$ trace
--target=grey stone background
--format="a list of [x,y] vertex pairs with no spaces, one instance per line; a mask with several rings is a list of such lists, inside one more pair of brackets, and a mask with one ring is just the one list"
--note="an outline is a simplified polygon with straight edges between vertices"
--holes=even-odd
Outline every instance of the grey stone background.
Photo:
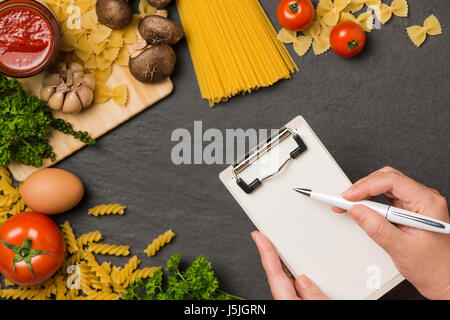
[[[223,132],[228,128],[278,128],[299,114],[303,115],[352,181],[356,180],[385,165],[390,165],[445,195],[449,193],[449,107],[450,79],[449,57],[450,45],[450,2],[442,0],[409,0],[409,18],[395,17],[380,29],[367,34],[367,46],[361,55],[351,60],[342,59],[331,52],[316,57],[311,51],[301,59],[289,48],[301,70],[293,78],[251,94],[236,97],[211,109],[201,97],[186,42],[182,41],[176,48],[177,66],[172,78],[176,87],[173,94],[101,138],[95,147],[85,148],[56,166],[78,174],[86,186],[86,195],[80,204],[70,212],[54,218],[59,224],[68,218],[78,234],[98,229],[103,233],[105,243],[131,244],[132,252],[141,258],[143,266],[162,265],[172,253],[180,253],[187,264],[201,254],[211,261],[224,290],[247,299],[272,299],[257,251],[249,234],[256,229],[219,180],[218,175],[227,165],[173,165],[170,155],[174,144],[170,139],[174,129],[185,128],[192,132],[194,120],[202,120],[204,129],[217,128]],[[407,26],[421,23],[432,13],[438,17],[443,27],[443,35],[428,38],[422,47],[416,49],[405,32]],[[154,257],[147,258],[142,251],[152,239],[170,227],[178,234],[175,240]],[[115,202],[127,205],[126,216],[89,217],[87,210],[94,205]],[[389,299],[413,299],[421,297],[411,285],[405,282],[383,297]],[[262,4],[275,26],[280,29],[274,15],[279,0],[261,0]],[[170,17],[179,21],[176,5],[170,6]],[[128,259],[107,257],[109,261],[123,265]]]

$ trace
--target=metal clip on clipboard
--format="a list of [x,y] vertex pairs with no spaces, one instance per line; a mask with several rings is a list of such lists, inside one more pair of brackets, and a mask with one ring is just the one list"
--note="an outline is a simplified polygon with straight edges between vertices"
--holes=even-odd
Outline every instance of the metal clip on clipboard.
[[[289,128],[285,127],[285,128],[280,129],[278,134],[272,137],[269,137],[266,142],[245,155],[243,159],[237,162],[232,165],[232,173],[238,185],[245,193],[249,194],[253,192],[256,188],[260,186],[263,181],[279,173],[289,161],[296,158],[308,148],[298,134]],[[292,137],[297,144],[297,147],[290,153],[288,158],[282,162],[282,163],[275,172],[269,174],[261,178],[257,178],[248,184],[241,178],[238,175],[254,162],[271,149],[285,139],[292,136]]]

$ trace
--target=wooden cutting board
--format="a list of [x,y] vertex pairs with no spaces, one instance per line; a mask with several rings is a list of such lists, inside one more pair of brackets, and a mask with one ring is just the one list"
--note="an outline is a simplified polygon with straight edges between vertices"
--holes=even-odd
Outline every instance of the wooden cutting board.
[[[128,86],[128,102],[126,106],[122,107],[117,105],[112,99],[105,103],[93,105],[81,113],[75,114],[66,114],[54,111],[54,116],[70,122],[76,131],[80,130],[89,132],[90,136],[96,139],[136,115],[142,111],[170,94],[173,90],[173,84],[170,77],[156,84],[145,84],[138,81],[131,75],[127,67],[115,65],[111,76],[107,83],[112,88],[118,85],[125,84]],[[71,136],[52,129],[49,138],[49,142],[53,149],[56,155],[56,161],[45,160],[43,166],[39,168],[16,163],[12,163],[9,168],[14,177],[18,181],[23,181],[31,174],[40,169],[51,166],[65,158],[86,145]],[[44,74],[22,80],[21,81],[25,90],[30,93],[39,97]]]

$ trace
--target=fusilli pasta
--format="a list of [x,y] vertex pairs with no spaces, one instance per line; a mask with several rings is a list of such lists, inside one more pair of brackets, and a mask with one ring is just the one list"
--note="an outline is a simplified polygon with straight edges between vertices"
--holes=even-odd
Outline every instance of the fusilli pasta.
[[100,231],[96,230],[97,231],[90,232],[82,235],[78,238],[77,239],[77,244],[80,249],[83,245],[91,244],[89,243],[100,241],[102,238]]
[[68,221],[67,221],[62,225],[61,226],[61,230],[63,234],[66,244],[68,253],[73,253],[79,250],[74,233]]
[[[3,277],[6,288],[0,287],[0,298],[7,299],[24,299],[45,300],[49,299],[64,300],[68,299],[73,300],[95,300],[99,299],[110,300],[119,299],[121,294],[125,292],[128,284],[138,278],[145,278],[152,277],[155,270],[162,267],[152,267],[137,269],[140,262],[137,256],[131,257],[124,267],[115,266],[108,262],[98,263],[93,253],[129,254],[129,246],[119,246],[104,244],[96,244],[95,242],[102,240],[102,235],[98,230],[84,234],[77,238],[69,222],[67,221],[60,227],[66,244],[66,254],[62,266],[51,278],[40,284],[28,286],[19,286]],[[32,209],[26,207],[20,196],[20,187],[13,187],[9,172],[6,168],[0,167],[0,226],[9,216]],[[119,205],[122,209],[118,207],[98,210],[103,212],[114,211],[121,212],[125,207]]]
[[143,251],[149,256],[153,256],[157,253],[156,252],[160,250],[160,248],[171,242],[171,240],[175,237],[175,233],[171,230],[167,230],[164,234],[162,234],[152,241],[152,243],[148,245],[147,249]]
[[106,244],[90,244],[87,250],[94,253],[99,254],[107,255],[124,256],[128,256],[129,254],[129,246],[121,246]]
[[89,209],[88,213],[95,216],[99,216],[113,214],[117,214],[122,215],[124,214],[124,210],[126,207],[119,204],[103,204],[90,209]]

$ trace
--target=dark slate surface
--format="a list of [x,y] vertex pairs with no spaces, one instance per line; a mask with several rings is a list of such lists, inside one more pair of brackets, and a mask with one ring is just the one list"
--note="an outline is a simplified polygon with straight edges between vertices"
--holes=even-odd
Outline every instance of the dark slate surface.
[[[410,0],[410,18],[394,18],[380,29],[368,34],[368,46],[360,56],[352,60],[344,60],[329,52],[321,56],[314,56],[310,51],[303,59],[293,55],[302,70],[291,79],[249,95],[237,97],[212,109],[201,99],[187,45],[184,41],[176,47],[178,61],[173,80],[176,88],[172,95],[100,139],[97,146],[83,149],[58,165],[77,174],[85,182],[87,193],[81,204],[72,211],[54,218],[59,222],[69,219],[78,234],[98,229],[102,231],[106,242],[132,245],[132,254],[137,254],[146,266],[163,264],[172,253],[179,252],[187,263],[202,254],[212,262],[224,290],[249,299],[271,299],[270,293],[257,251],[249,235],[255,228],[219,180],[218,175],[227,165],[174,165],[171,161],[171,151],[175,143],[171,142],[171,133],[178,128],[186,128],[192,132],[194,120],[202,120],[204,129],[216,128],[224,132],[228,128],[277,128],[299,114],[303,115],[352,181],[356,180],[385,165],[391,165],[444,194],[449,192],[449,114],[450,74],[449,62],[450,40],[450,2],[439,0],[422,1]],[[421,24],[432,12],[438,17],[443,27],[443,35],[428,38],[421,48],[414,48],[404,29],[412,24]],[[154,257],[148,259],[142,251],[152,239],[167,228],[172,228],[177,234],[176,240]],[[119,202],[128,205],[126,216],[91,217],[87,215],[87,209],[97,204]],[[421,297],[411,285],[405,282],[388,294],[385,298],[412,299]],[[261,0],[262,4],[276,27],[275,11],[278,0]],[[179,21],[175,5],[171,5],[170,16]],[[110,258],[115,263],[125,264],[126,258]]]

